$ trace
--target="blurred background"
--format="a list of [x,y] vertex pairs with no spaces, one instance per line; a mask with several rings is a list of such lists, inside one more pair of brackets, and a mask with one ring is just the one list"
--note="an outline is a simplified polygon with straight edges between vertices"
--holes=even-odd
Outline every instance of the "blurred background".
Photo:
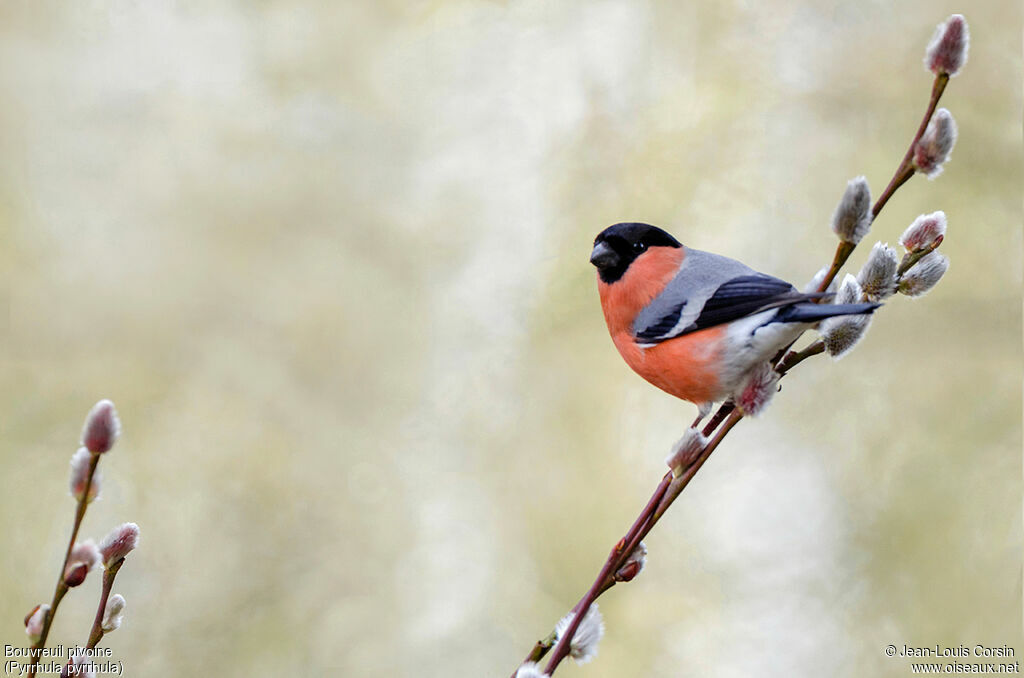
[[[650,538],[648,569],[601,600],[608,631],[594,663],[558,674],[590,676],[908,676],[909,661],[884,656],[885,645],[984,644],[1021,644],[1021,9],[1015,2],[479,2],[176,2],[23,0],[0,5],[0,223],[4,345],[0,461],[0,640],[24,646],[22,616],[50,596],[71,523],[66,471],[86,412],[101,397],[116,401],[124,437],[102,463],[105,490],[86,516],[82,536],[101,537],[120,521],[138,522],[143,537],[114,587],[129,601],[125,625],[105,640],[130,675],[506,676],[586,588],[665,470],[663,459],[695,412],[630,373],[607,336],[588,259],[593,235],[616,220],[641,220],[665,226],[688,245],[724,253],[802,286],[834,253],[829,217],[849,178],[863,173],[880,193],[922,116],[932,81],[921,60],[936,24],[954,11],[966,11],[972,37],[969,63],[942,100],[959,122],[960,141],[938,181],[915,177],[890,203],[849,265],[855,273],[875,239],[893,242],[918,213],[945,210],[950,272],[928,298],[892,298],[857,351],[838,363],[819,358],[800,366],[763,418],[738,426]],[[99,591],[94,575],[61,606],[51,642],[84,643]]]

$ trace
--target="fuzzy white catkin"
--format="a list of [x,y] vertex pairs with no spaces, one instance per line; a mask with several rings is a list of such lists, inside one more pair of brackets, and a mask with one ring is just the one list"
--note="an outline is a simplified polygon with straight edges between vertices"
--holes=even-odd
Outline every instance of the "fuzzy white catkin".
[[871,322],[871,315],[851,315],[830,319],[829,327],[823,328],[822,337],[826,351],[833,359],[838,360],[850,352],[863,338]]
[[918,216],[899,238],[899,244],[909,251],[923,250],[929,247],[940,237],[944,237],[947,229],[947,217],[943,211],[937,211],[927,215],[923,214]]
[[862,301],[862,296],[863,292],[860,285],[855,277],[847,273],[834,300],[834,304],[850,304]]
[[861,176],[850,180],[842,197],[832,217],[832,230],[842,241],[854,244],[859,243],[865,235],[869,232],[872,220],[871,211],[871,198],[870,189],[865,177]]
[[[831,317],[823,321],[819,327],[819,332],[822,338],[826,351],[833,359],[838,360],[851,351],[864,336],[871,322],[871,316],[866,314]],[[857,279],[847,273],[835,299],[835,303],[840,304],[856,303],[862,300],[863,293]]]
[[[85,488],[92,456],[85,447],[80,447],[72,456],[70,462],[71,469],[69,483],[71,494],[77,501],[81,501],[85,493]],[[93,473],[89,486],[87,502],[91,502],[99,495],[102,483],[101,474],[97,467]]]
[[871,301],[881,301],[893,295],[896,290],[896,274],[899,264],[899,257],[896,250],[878,241],[873,248],[866,262],[857,277],[857,281],[860,285],[866,298]]
[[668,467],[673,470],[675,475],[695,459],[707,444],[707,439],[697,428],[689,427],[684,434],[673,446],[672,450],[665,461]]
[[946,108],[940,108],[934,115],[924,134],[914,147],[913,164],[920,171],[925,173],[929,179],[934,179],[942,173],[944,164],[948,161],[958,135],[958,128],[952,115]]
[[101,627],[104,632],[111,632],[119,628],[123,620],[126,603],[124,597],[119,594],[115,594],[109,598],[105,608]]
[[901,294],[914,298],[923,296],[933,288],[948,270],[949,264],[949,259],[937,251],[933,251],[923,257],[901,278],[898,289]]
[[103,539],[99,547],[104,567],[108,567],[122,559],[138,545],[139,529],[135,523],[124,523],[113,530]]
[[33,643],[40,638],[45,620],[50,608],[50,604],[43,604],[36,607],[28,617],[25,624],[25,633]]
[[543,673],[538,663],[534,662],[526,662],[517,669],[515,678],[547,678],[548,674]]
[[[571,641],[569,655],[579,664],[584,664],[593,659],[597,652],[597,647],[605,631],[603,618],[595,602],[588,610],[576,630]],[[556,623],[556,635],[559,640],[567,630],[575,617],[576,612],[570,612]]]

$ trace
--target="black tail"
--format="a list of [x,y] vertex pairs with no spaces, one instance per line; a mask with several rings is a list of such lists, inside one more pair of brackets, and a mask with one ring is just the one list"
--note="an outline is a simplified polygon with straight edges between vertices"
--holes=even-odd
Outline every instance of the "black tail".
[[882,305],[877,303],[833,304],[798,303],[793,305],[781,308],[773,320],[780,322],[816,322],[830,317],[842,315],[869,314]]

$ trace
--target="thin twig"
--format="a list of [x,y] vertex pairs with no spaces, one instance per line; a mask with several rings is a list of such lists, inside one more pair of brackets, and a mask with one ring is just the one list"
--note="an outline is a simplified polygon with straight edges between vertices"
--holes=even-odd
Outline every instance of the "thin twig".
[[942,235],[938,235],[930,245],[922,249],[913,251],[905,254],[897,270],[896,275],[897,279],[899,279],[920,260],[938,248],[944,239]]
[[[889,184],[877,200],[872,210],[872,219],[876,218],[895,191],[913,175],[913,167],[912,160],[915,148],[918,142],[924,134],[949,80],[949,75],[945,73],[939,73],[935,78],[928,106],[917,131],[893,177]],[[911,170],[909,175],[904,176],[907,169]]]
[[612,576],[649,532],[732,428],[743,417],[742,413],[733,409],[715,436],[708,443],[699,456],[679,477],[673,478],[672,471],[665,475],[651,499],[629,532],[615,547],[588,593],[575,608],[574,618],[557,644],[545,670],[546,674],[551,675],[560,663],[569,653],[572,639],[578,626],[597,597],[614,583]]
[[825,346],[823,341],[819,340],[798,352],[790,352],[786,356],[776,367],[776,371],[782,376],[805,360],[816,355],[819,355],[825,351]]
[[[557,635],[554,630],[545,638],[538,641],[529,655],[525,658],[524,663],[529,662],[537,662],[542,659],[554,644],[557,639]],[[518,669],[512,673],[512,678],[514,678]]]
[[124,559],[120,558],[117,562],[110,565],[104,572],[101,596],[93,625],[91,629],[87,645],[87,649],[94,649],[105,633],[102,626],[108,600],[117,572],[124,563]]
[[705,437],[709,437],[736,407],[732,400],[728,400],[721,405],[712,418],[705,427],[702,432]]
[[31,650],[32,662],[27,671],[27,676],[34,676],[41,654],[40,650],[45,646],[57,609],[68,589],[64,582],[65,572],[83,519],[89,502],[89,495],[95,471],[100,458],[100,454],[90,454],[89,464],[86,481],[77,503],[73,527],[50,606],[45,618],[39,639],[33,644]]
[[700,454],[672,483],[655,512],[650,522],[652,527],[663,515],[714,451],[721,443],[724,438],[743,417],[742,411],[733,410],[713,438],[710,439]]
[[[571,640],[587,611],[600,594],[615,583],[613,575],[633,550],[626,550],[626,546],[634,541],[636,536],[641,532],[661,500],[673,479],[672,473],[668,472],[662,479],[646,505],[627,533],[615,546],[588,592],[574,608],[575,614],[567,629],[555,646],[545,672],[551,674],[560,661],[569,653]],[[612,583],[606,586],[609,580]]]
[[[925,132],[948,82],[949,77],[945,72],[936,76],[927,108],[916,133],[911,142],[904,156],[886,187],[876,201],[872,209],[872,223],[896,191],[916,173],[912,160],[915,147]],[[839,242],[833,262],[818,289],[819,293],[826,291],[857,245],[851,243]]]

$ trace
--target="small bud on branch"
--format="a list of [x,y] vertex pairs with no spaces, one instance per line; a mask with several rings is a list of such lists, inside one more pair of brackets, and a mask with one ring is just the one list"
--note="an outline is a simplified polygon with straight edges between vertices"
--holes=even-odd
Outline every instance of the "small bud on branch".
[[119,628],[123,620],[126,603],[124,597],[119,594],[115,594],[109,598],[104,611],[101,629],[105,632],[109,633]]
[[871,194],[866,178],[861,176],[849,181],[846,189],[832,217],[832,229],[841,241],[856,244],[869,232],[872,223],[871,206]]
[[948,270],[949,264],[949,259],[935,250],[920,259],[900,280],[898,290],[901,294],[914,298],[921,297],[932,289]]
[[863,291],[856,278],[847,273],[842,284],[834,300],[834,304],[848,304],[857,303],[863,301]]
[[98,548],[91,539],[74,546],[70,552],[64,574],[64,582],[70,589],[83,583],[89,571],[100,562],[100,554]]
[[690,427],[674,445],[672,451],[666,459],[666,463],[672,471],[674,476],[678,477],[700,454],[707,443],[707,438],[696,428]]
[[944,238],[947,228],[947,219],[944,211],[937,211],[927,215],[920,215],[904,232],[900,237],[899,244],[909,252],[927,249],[938,239]]
[[956,124],[951,113],[946,108],[940,108],[935,114],[922,137],[914,146],[913,159],[914,167],[927,175],[929,179],[934,179],[942,173],[944,163],[948,161],[951,152],[956,142],[958,132]]
[[88,496],[84,498],[89,503],[98,496],[101,488],[101,476],[99,470],[94,470],[90,482],[89,475],[92,454],[85,447],[81,447],[72,455],[70,463],[71,469],[69,486],[72,496],[78,501],[82,501],[86,486],[88,483]]
[[138,545],[139,529],[135,523],[125,523],[110,532],[103,540],[99,547],[104,567],[109,569],[111,565],[121,560]]
[[120,434],[120,422],[115,407],[111,401],[106,399],[98,402],[89,413],[84,424],[82,435],[82,445],[92,453],[98,454],[110,451]]
[[[819,331],[826,351],[834,360],[838,360],[851,351],[864,336],[871,322],[872,315],[864,314],[832,317],[823,321],[819,327]],[[857,280],[851,275],[847,273],[835,299],[835,303],[840,304],[856,303],[863,299],[863,292]]]
[[823,328],[822,337],[826,352],[835,360],[839,360],[851,351],[860,341],[864,336],[870,324],[870,316],[857,315],[855,316],[844,316],[840,318],[830,319],[829,327]]
[[645,544],[641,541],[620,568],[616,572],[614,576],[615,580],[621,582],[629,582],[642,572],[646,564],[647,548]]
[[878,242],[873,248],[866,262],[856,278],[861,287],[865,298],[871,301],[881,301],[891,296],[896,291],[896,274],[899,264],[899,258],[895,250],[886,244]]
[[26,634],[33,643],[40,638],[45,621],[50,609],[50,604],[41,604],[33,608],[25,618],[24,622]]
[[969,44],[969,32],[967,22],[961,14],[953,14],[946,21],[938,25],[934,34],[926,49],[924,62],[926,69],[937,75],[945,74],[951,77],[957,75],[967,60]]

